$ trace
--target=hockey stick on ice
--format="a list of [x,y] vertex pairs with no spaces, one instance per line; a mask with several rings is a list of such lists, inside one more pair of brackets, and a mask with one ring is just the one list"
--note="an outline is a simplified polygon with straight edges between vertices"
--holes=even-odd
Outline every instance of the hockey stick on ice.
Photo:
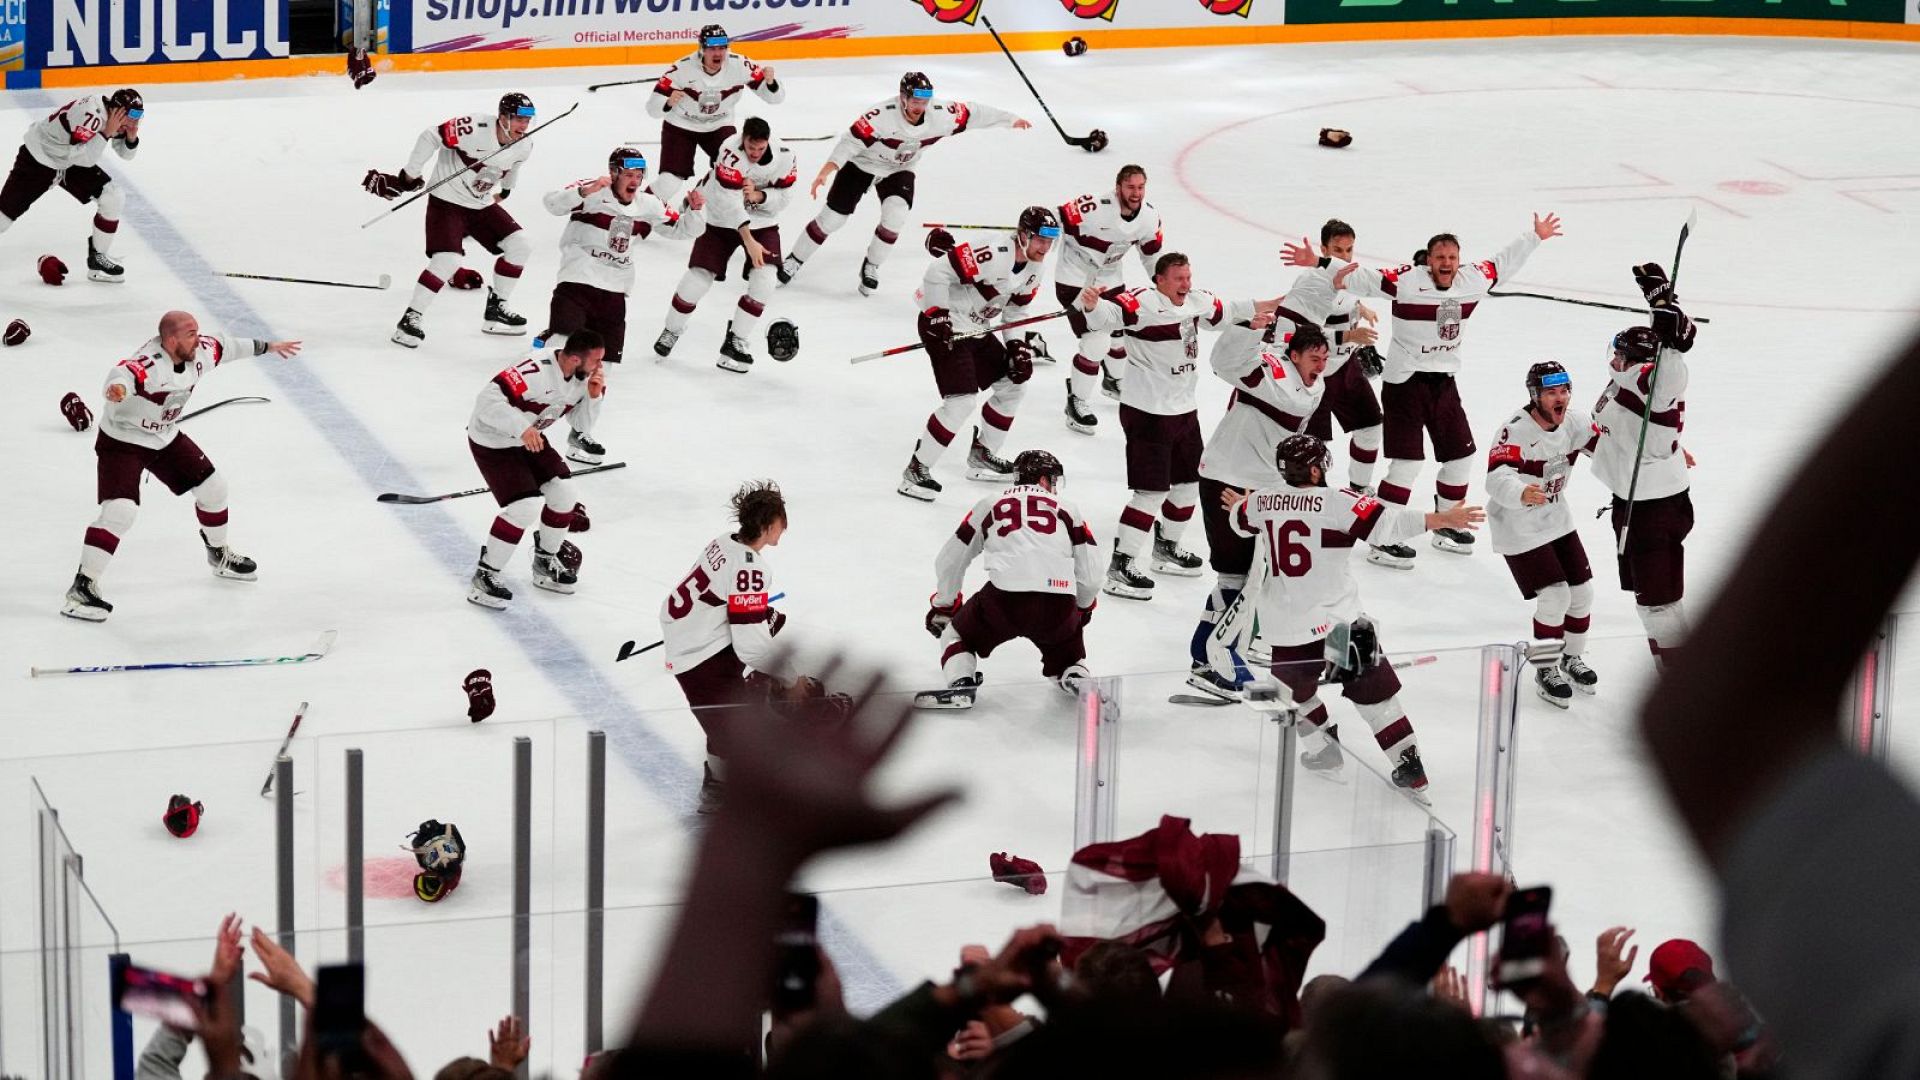
[[313,648],[304,654],[289,656],[132,664],[68,667],[35,667],[29,670],[32,677],[75,674],[270,666],[305,663],[322,659],[327,655],[337,635],[337,631],[330,630],[322,633]]
[[[302,722],[309,703],[303,700],[299,705],[294,718],[275,756],[275,762],[280,757],[285,755]],[[260,791],[261,797],[269,797],[275,775],[276,769],[271,768]],[[294,794],[300,794],[296,790]]]
[[[1650,313],[1646,308],[1529,292],[1517,291],[1494,291],[1490,290],[1487,295],[1498,298],[1529,298],[1645,315]],[[1691,321],[1702,324],[1710,323],[1710,319],[1703,317],[1693,317]]]
[[556,116],[535,126],[513,142],[501,147],[481,158],[470,163],[466,167],[415,193],[364,223],[362,229],[370,227],[415,201],[430,194],[442,186],[485,164],[511,147],[533,137],[546,127],[567,117],[577,110],[579,103],[575,102],[568,109]]
[[[1649,376],[1648,390],[1642,406],[1642,415],[1635,456],[1626,500],[1627,504],[1617,541],[1617,555],[1625,555],[1631,525],[1635,496],[1656,394],[1661,363],[1668,349],[1663,345],[1657,352]],[[1692,229],[1697,222],[1697,210],[1690,213],[1687,222],[1681,227],[1669,279],[1673,296],[1677,296],[1678,273],[1683,253]]]
[[[445,494],[424,496],[389,492],[377,495],[377,502],[409,505],[417,505],[483,494],[490,490],[487,486]],[[626,462],[615,462],[573,471],[571,475],[577,477],[626,467]]]
[[[619,662],[643,654],[661,646],[666,642],[663,638],[642,647],[636,648],[636,640],[628,640],[621,645],[616,655],[615,662]],[[781,592],[769,598],[766,603],[771,604],[784,598],[785,593]]]
[[389,289],[391,283],[391,275],[382,273],[375,284],[303,278],[221,271],[220,276],[232,278],[284,283],[305,284],[356,289],[379,290]]
[[262,396],[239,396],[220,401],[200,408],[189,411],[182,415],[177,422],[183,422],[227,405],[245,403],[270,403],[270,399]]
[[1099,129],[1093,129],[1088,135],[1077,137],[1068,135],[1014,57],[988,19],[983,16],[979,20],[986,28],[1023,82],[1041,106],[1046,116],[1066,143],[1095,154],[1109,145],[1106,134]]
[[[958,341],[983,336],[1001,331],[1025,326],[1065,316],[1068,312],[1062,311],[1028,317],[970,333],[954,335],[951,340]],[[924,349],[924,343],[909,344],[851,358],[850,363],[858,364],[874,360]]]

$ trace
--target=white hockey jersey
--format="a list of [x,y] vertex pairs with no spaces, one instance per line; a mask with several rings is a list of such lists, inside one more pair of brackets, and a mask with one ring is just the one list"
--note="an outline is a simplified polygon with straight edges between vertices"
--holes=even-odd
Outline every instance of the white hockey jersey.
[[[459,173],[459,177],[437,188],[431,197],[473,209],[483,209],[492,204],[497,197],[515,186],[521,166],[531,153],[532,144],[523,137],[502,151],[496,128],[498,117],[490,113],[452,118],[421,133],[403,172],[410,176],[421,178],[430,158],[433,163],[432,175],[427,177],[429,187]],[[484,159],[488,163],[475,169],[468,167]]]
[[960,243],[945,255],[931,259],[915,299],[921,311],[944,310],[951,312],[955,333],[974,332],[1008,319],[1021,317],[1040,291],[1044,267],[1040,261],[1018,262],[1011,238],[996,242]]
[[89,94],[67,102],[43,119],[30,124],[23,142],[30,155],[42,165],[54,170],[97,165],[104,156],[109,144],[122,159],[134,158],[139,140],[129,141],[123,132],[107,139],[103,134],[108,110],[105,94]]
[[[768,104],[777,104],[785,100],[785,89],[777,80],[768,78],[760,66],[736,53],[729,52],[718,73],[709,74],[704,70],[700,51],[695,51],[676,62],[662,75],[645,103],[649,117],[663,118],[677,127],[698,133],[710,132],[732,124],[743,91],[750,90]],[[668,103],[676,89],[686,93],[680,102],[670,107]]]
[[829,160],[838,167],[851,163],[877,179],[914,168],[924,150],[942,139],[970,130],[1010,126],[1017,117],[1012,113],[979,103],[931,101],[919,124],[909,123],[901,111],[897,97],[881,103],[862,114],[837,141]]
[[[1690,371],[1683,354],[1672,348],[1663,349],[1655,386],[1652,363],[1616,365],[1611,371],[1611,381],[1594,408],[1594,419],[1599,435],[1594,455],[1594,472],[1616,497],[1625,499],[1631,486],[1635,500],[1651,500],[1677,494],[1691,487],[1680,443]],[[1637,486],[1633,486],[1633,469],[1643,416],[1649,418]]]
[[662,603],[658,617],[664,641],[664,667],[670,673],[683,674],[731,645],[741,662],[754,670],[768,671],[786,617],[771,606],[771,597],[778,594],[764,552],[757,553],[730,535],[713,539],[691,570]]
[[599,410],[599,400],[589,396],[587,379],[563,377],[553,351],[526,359],[494,376],[477,394],[466,432],[476,444],[500,450],[522,446],[521,437],[529,426],[544,430],[564,417],[575,432],[589,436]]
[[[1599,429],[1584,411],[1570,407],[1560,425],[1550,432],[1544,429],[1530,407],[1520,410],[1507,421],[1492,441],[1486,481],[1488,526],[1494,551],[1502,555],[1518,555],[1562,538],[1577,528],[1564,494],[1574,463],[1581,452],[1592,452]],[[1528,485],[1539,485],[1549,500],[1542,505],[1523,504],[1522,494]]]
[[1264,543],[1269,572],[1256,605],[1259,638],[1271,646],[1303,645],[1324,638],[1336,622],[1351,622],[1362,613],[1358,587],[1351,570],[1351,549],[1358,543],[1385,545],[1408,539],[1424,531],[1425,513],[1391,505],[1351,490],[1283,485],[1253,491],[1229,519],[1235,531]]
[[117,363],[108,375],[102,389],[118,384],[127,388],[122,402],[105,401],[99,422],[100,431],[120,441],[152,449],[163,449],[175,438],[177,421],[201,378],[214,367],[234,359],[262,355],[268,347],[264,341],[227,335],[201,335],[192,361],[177,368],[157,336],[147,341],[134,355]]
[[1076,507],[1039,485],[1015,485],[996,495],[988,495],[977,502],[936,556],[935,606],[948,606],[960,598],[966,569],[977,556],[985,553],[988,579],[999,591],[1071,594],[1082,608],[1096,601],[1105,569],[1097,564],[1099,550],[1090,529]]
[[1486,298],[1488,291],[1503,278],[1516,273],[1542,240],[1530,229],[1489,260],[1460,264],[1450,287],[1439,289],[1426,266],[1405,265],[1389,271],[1360,267],[1345,280],[1346,288],[1359,295],[1385,297],[1391,301],[1392,341],[1385,361],[1384,382],[1404,383],[1415,371],[1454,373],[1460,370],[1463,324]]
[[1144,200],[1131,218],[1124,216],[1113,192],[1101,195],[1086,194],[1062,204],[1059,209],[1063,234],[1055,279],[1077,289],[1093,285],[1103,291],[1123,282],[1122,264],[1129,249],[1137,250],[1139,259],[1149,275],[1163,246],[1162,219],[1151,203]]
[[1121,403],[1143,412],[1172,416],[1196,411],[1195,389],[1198,375],[1199,327],[1203,324],[1216,330],[1231,323],[1252,321],[1256,310],[1252,301],[1223,301],[1204,290],[1191,290],[1183,303],[1177,303],[1156,288],[1141,288],[1120,295],[1117,301],[1101,300],[1085,318],[1090,329],[1123,329],[1126,338],[1127,374],[1122,382]]
[[[705,211],[706,221],[716,227],[732,230],[746,224],[755,229],[773,226],[790,201],[797,178],[797,160],[793,152],[777,139],[770,139],[761,161],[749,161],[744,150],[744,136],[737,135],[724,142],[714,160],[711,173],[700,188],[706,203]],[[748,182],[765,197],[761,203],[749,204],[745,201],[745,189]]]
[[1228,325],[1216,339],[1209,359],[1215,375],[1235,388],[1229,406],[1205,444],[1199,471],[1201,476],[1240,489],[1278,486],[1283,478],[1275,459],[1275,447],[1288,435],[1301,432],[1325,395],[1324,376],[1307,385],[1281,344],[1283,323],[1276,323],[1262,331],[1243,324]]
[[560,238],[561,262],[558,281],[578,283],[624,295],[631,290],[635,276],[631,245],[658,230],[662,236],[674,239],[693,239],[705,230],[705,220],[700,210],[673,211],[650,192],[638,191],[631,202],[620,202],[610,185],[585,196],[578,189],[590,180],[582,180],[545,196],[543,204],[551,214],[570,216]]

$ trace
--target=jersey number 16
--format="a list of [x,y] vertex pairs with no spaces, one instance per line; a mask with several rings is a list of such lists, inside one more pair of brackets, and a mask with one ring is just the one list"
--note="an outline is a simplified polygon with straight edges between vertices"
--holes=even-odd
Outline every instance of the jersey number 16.
[[1269,520],[1264,523],[1268,542],[1269,564],[1271,570],[1289,578],[1302,577],[1312,569],[1312,550],[1300,540],[1311,534],[1311,526],[1300,520],[1273,521]]

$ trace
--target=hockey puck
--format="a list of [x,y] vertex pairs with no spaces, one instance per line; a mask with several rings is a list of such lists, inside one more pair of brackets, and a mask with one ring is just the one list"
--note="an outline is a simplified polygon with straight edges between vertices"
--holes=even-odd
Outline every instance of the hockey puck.
[[1063,43],[1062,48],[1065,55],[1069,57],[1078,57],[1088,52],[1088,46],[1082,37],[1074,36]]
[[29,337],[31,333],[30,328],[24,320],[15,318],[7,326],[3,334],[0,334],[0,342],[9,347],[23,344]]

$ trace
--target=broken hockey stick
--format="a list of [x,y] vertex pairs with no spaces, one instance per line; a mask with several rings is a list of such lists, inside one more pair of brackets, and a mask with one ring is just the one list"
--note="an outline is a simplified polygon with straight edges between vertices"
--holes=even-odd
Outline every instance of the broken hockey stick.
[[[424,496],[389,492],[377,495],[377,502],[410,505],[418,505],[483,494],[490,490],[487,486],[445,494]],[[573,471],[571,475],[577,477],[626,467],[626,462],[616,462]]]
[[561,113],[535,126],[513,142],[501,147],[452,174],[415,193],[364,223],[360,228],[365,229],[381,221],[421,198],[426,196],[448,183],[485,164],[511,147],[532,138],[547,127],[569,116],[579,108],[579,102],[575,102]]
[[267,275],[221,271],[220,276],[232,278],[273,282],[304,284],[357,289],[384,290],[391,286],[391,278],[389,274],[382,273],[375,284]]
[[[1635,496],[1656,396],[1661,364],[1668,350],[1664,345],[1657,351],[1649,376],[1647,393],[1642,406],[1641,422],[1626,501],[1626,508],[1617,539],[1617,555],[1625,556],[1631,526]],[[1673,295],[1677,296],[1678,273],[1681,265],[1681,259],[1692,229],[1697,222],[1697,210],[1691,212],[1680,230],[1669,280]]]
[[313,648],[304,654],[290,656],[169,662],[137,664],[66,667],[36,667],[29,669],[32,677],[59,675],[193,669],[270,666],[305,663],[322,659],[327,655],[337,635],[337,631],[330,630],[322,633]]
[[[1646,308],[1522,291],[1491,291],[1486,295],[1497,298],[1529,298],[1645,315],[1650,313]],[[1710,323],[1711,319],[1704,317],[1690,317],[1693,322],[1701,324]],[[957,226],[946,226],[951,229]]]
[[[959,341],[983,336],[1005,330],[1017,328],[1065,316],[1068,312],[1062,311],[1027,317],[977,331],[952,336],[951,341]],[[926,344],[917,342],[910,345],[900,346],[852,358],[849,363],[858,364],[874,360],[924,349]]]
[[[628,640],[621,645],[616,655],[615,662],[620,662],[651,651],[664,645],[666,639],[662,638],[642,647],[636,647],[636,640]],[[786,594],[782,591],[769,598],[766,602],[772,604],[784,598]]]
[[1006,45],[988,20],[983,15],[979,21],[984,25],[1023,82],[1041,106],[1044,113],[1065,142],[1091,153],[1098,153],[1108,145],[1108,138],[1105,132],[1096,128],[1087,135],[1077,137],[1068,135]]
[[[285,755],[302,722],[309,703],[301,701],[292,722],[275,755],[275,760]],[[269,796],[275,776],[275,770],[271,768],[259,794],[264,798]],[[296,790],[294,794],[300,794]]]
[[186,412],[176,421],[182,423],[197,416],[207,413],[227,405],[245,403],[270,403],[270,399],[262,396],[239,396],[230,398]]

